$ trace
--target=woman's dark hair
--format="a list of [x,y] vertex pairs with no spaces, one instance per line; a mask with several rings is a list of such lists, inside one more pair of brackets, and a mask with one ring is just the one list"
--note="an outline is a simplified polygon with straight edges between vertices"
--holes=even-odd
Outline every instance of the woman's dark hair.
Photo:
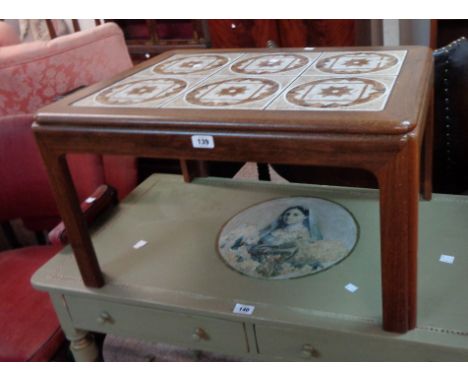
[[282,214],[280,215],[278,228],[281,228],[285,226],[286,224],[284,223],[283,216],[289,211],[294,209],[298,209],[299,210],[304,214],[305,218],[304,220],[306,220],[308,218],[309,214],[309,210],[301,206],[291,206],[282,212]]

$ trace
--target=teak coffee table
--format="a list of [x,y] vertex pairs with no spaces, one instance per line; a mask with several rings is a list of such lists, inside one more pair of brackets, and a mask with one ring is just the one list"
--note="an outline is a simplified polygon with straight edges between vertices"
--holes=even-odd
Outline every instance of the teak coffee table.
[[[421,183],[425,199],[431,199],[432,95],[432,57],[430,49],[422,47],[389,48],[202,50],[178,50],[165,53],[113,78],[77,92],[39,111],[33,127],[84,283],[89,287],[98,288],[104,286],[104,279],[83,217],[65,158],[66,153],[86,152],[180,159],[186,181],[205,174],[203,161],[219,160],[364,168],[377,176],[380,192],[381,258],[383,315],[383,329],[403,333],[416,326],[418,205]],[[420,167],[424,178],[420,183]]]

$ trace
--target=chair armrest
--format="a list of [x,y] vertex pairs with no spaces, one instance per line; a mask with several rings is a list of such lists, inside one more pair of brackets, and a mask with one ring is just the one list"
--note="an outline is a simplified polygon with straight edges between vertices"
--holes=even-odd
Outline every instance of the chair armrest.
[[[107,185],[100,185],[92,195],[82,202],[80,206],[88,225],[92,224],[97,217],[111,207],[116,205],[118,202],[117,193],[115,189]],[[68,235],[64,223],[60,222],[55,228],[51,230],[48,236],[49,240],[52,244],[60,244],[64,245],[68,243]]]

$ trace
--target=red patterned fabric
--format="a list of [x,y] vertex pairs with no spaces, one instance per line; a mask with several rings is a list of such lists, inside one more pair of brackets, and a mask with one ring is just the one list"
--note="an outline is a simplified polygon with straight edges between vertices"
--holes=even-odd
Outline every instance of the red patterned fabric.
[[[93,29],[57,38],[49,42],[34,42],[0,48],[0,222],[21,217],[28,227],[35,230],[50,229],[59,221],[58,215],[44,166],[31,129],[34,114],[40,107],[53,101],[57,96],[83,85],[88,85],[109,77],[132,66],[121,30],[114,24],[106,24]],[[46,246],[25,248],[0,253],[0,361],[44,361],[50,359],[63,341],[63,335],[47,294],[33,289],[30,283],[31,276],[39,267],[59,250],[60,246]],[[109,182],[116,188],[120,197],[124,197],[137,183],[135,158],[123,157],[119,158],[94,155],[73,154],[66,156],[79,197],[83,199],[103,183]]]
[[56,96],[66,93],[83,85],[88,85],[110,77],[132,66],[121,30],[114,23],[107,23],[99,27],[57,38],[47,42],[39,41],[0,48],[0,116],[16,114],[34,113],[37,109],[53,101]]
[[[33,119],[32,114],[0,118],[0,177],[1,181],[0,198],[0,220],[5,221],[20,217],[26,220],[42,219],[49,219],[51,226],[55,225],[58,219],[58,212],[50,188],[45,168],[36,145],[31,127]],[[80,199],[86,198],[98,185],[105,183],[102,159],[95,155],[75,155],[70,158],[69,162]],[[52,227],[41,227],[44,229]]]
[[[53,101],[55,97],[68,92],[82,85],[88,85],[110,77],[132,66],[121,30],[112,22],[92,29],[57,38],[48,42],[34,42],[0,48],[0,177],[2,184],[0,191],[0,221],[22,218],[28,228],[35,230],[50,230],[59,220],[58,213],[50,188],[46,172],[32,133],[33,114],[39,108]],[[81,200],[92,192],[100,184],[107,183],[116,188],[120,198],[124,197],[135,187],[137,178],[136,162],[134,158],[126,157],[105,157],[94,155],[71,154],[67,157],[74,182]]]
[[0,278],[1,282],[0,293],[0,361],[46,361],[51,359],[64,340],[64,336],[62,332],[56,315],[47,293],[34,290],[30,284],[30,280],[33,274],[38,268],[59,251],[60,246],[43,246],[41,247],[29,247],[0,253]]

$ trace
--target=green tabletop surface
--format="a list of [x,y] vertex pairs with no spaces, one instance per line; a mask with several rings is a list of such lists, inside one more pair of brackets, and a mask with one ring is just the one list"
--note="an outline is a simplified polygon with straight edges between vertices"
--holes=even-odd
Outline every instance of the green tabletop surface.
[[[106,280],[104,288],[95,289],[84,286],[70,247],[66,247],[35,274],[32,281],[37,289],[142,306],[155,307],[231,319],[276,325],[307,326],[433,345],[446,346],[468,350],[468,255],[468,197],[434,194],[433,201],[420,201],[418,280],[418,323],[416,329],[403,335],[385,332],[381,328],[380,248],[378,191],[374,190],[248,181],[214,178],[199,178],[190,183],[184,183],[180,175],[153,175],[92,228],[92,240]],[[359,224],[360,237],[354,251],[342,262],[320,273],[296,279],[282,280],[264,280],[247,277],[229,268],[222,260],[216,250],[217,236],[222,226],[235,214],[249,206],[266,200],[286,196],[312,196],[328,199],[341,204],[351,212]],[[236,302],[255,306],[255,312],[249,317],[237,315],[232,311]],[[442,263],[439,258],[443,254],[455,257],[453,264]],[[360,288],[353,293],[344,288],[349,282]],[[132,246],[141,239],[148,243],[137,250]]]

